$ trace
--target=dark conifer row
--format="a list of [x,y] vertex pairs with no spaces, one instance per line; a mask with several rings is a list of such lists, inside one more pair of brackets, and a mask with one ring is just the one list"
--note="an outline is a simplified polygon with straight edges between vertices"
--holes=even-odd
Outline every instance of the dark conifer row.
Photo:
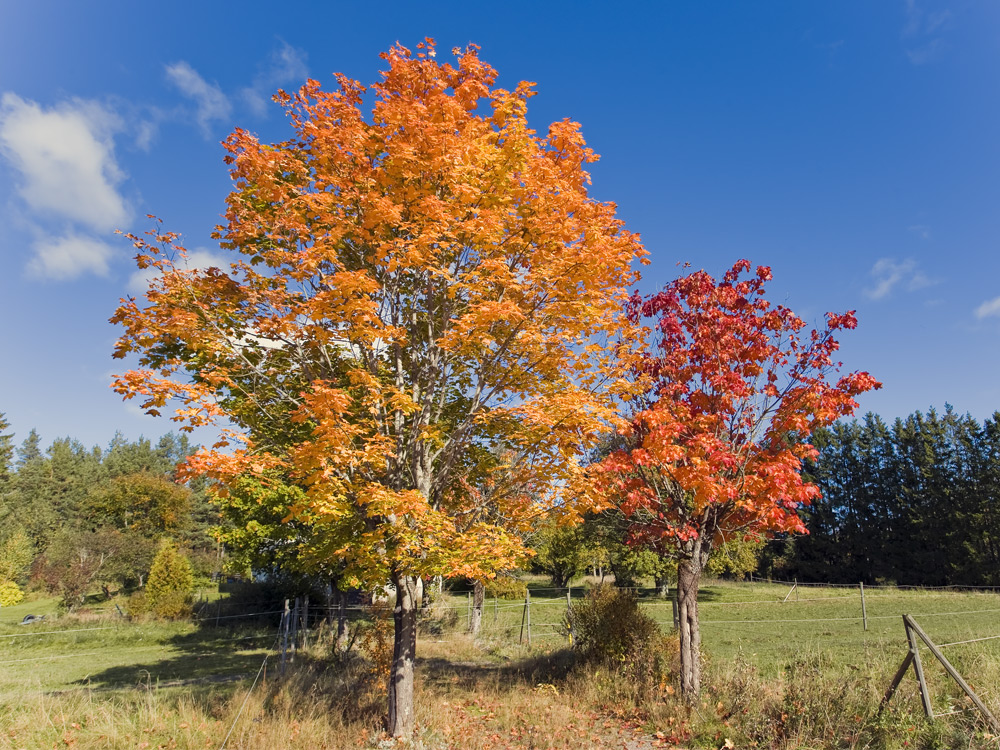
[[809,479],[820,486],[824,497],[803,513],[810,535],[773,540],[761,561],[761,573],[807,581],[884,583],[936,586],[1000,586],[1000,411],[981,424],[968,415],[959,415],[947,404],[944,412],[915,413],[890,425],[872,413],[861,420],[845,421],[814,434],[814,443],[821,455],[804,470]]

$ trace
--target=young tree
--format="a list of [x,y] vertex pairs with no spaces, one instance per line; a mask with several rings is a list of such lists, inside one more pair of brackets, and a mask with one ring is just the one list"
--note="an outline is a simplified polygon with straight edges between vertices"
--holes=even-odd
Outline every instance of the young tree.
[[169,619],[175,619],[189,612],[188,605],[193,588],[193,575],[190,561],[178,550],[177,545],[171,540],[164,538],[152,562],[145,588],[145,603],[149,610],[157,616]]
[[635,294],[627,307],[631,319],[653,318],[652,341],[634,360],[634,373],[645,393],[634,401],[630,425],[622,437],[624,444],[598,467],[606,487],[633,523],[633,540],[677,555],[682,693],[692,700],[700,690],[700,637],[697,602],[699,580],[715,543],[735,535],[805,530],[796,510],[818,495],[817,487],[804,481],[800,473],[802,461],[816,453],[806,440],[812,430],[853,412],[857,395],[881,385],[865,371],[829,380],[841,365],[832,359],[838,347],[834,331],[857,326],[853,313],[828,314],[828,328],[803,335],[805,324],[788,309],[765,301],[764,286],[771,277],[770,269],[761,266],[749,278],[750,263],[742,259],[718,282],[702,270],[675,280],[662,291],[644,299]]
[[22,527],[15,527],[0,537],[0,582],[17,582],[34,558],[35,551],[27,534]]
[[[295,130],[292,140],[267,146],[240,128],[226,141],[235,186],[219,236],[222,247],[243,256],[228,269],[185,270],[176,234],[155,234],[152,243],[134,236],[140,267],[162,270],[147,293],[147,304],[125,299],[111,320],[125,327],[115,356],[138,353],[141,368],[118,377],[114,387],[126,397],[143,396],[146,410],[155,414],[173,397],[184,402],[174,417],[192,426],[226,419],[246,445],[229,453],[220,445],[189,460],[190,467],[222,481],[277,469],[306,489],[304,504],[324,525],[325,554],[346,564],[350,575],[375,584],[388,578],[396,586],[394,652],[389,689],[389,732],[403,737],[412,733],[417,576],[440,574],[489,579],[525,552],[516,519],[537,514],[583,474],[579,460],[614,413],[605,389],[618,365],[612,352],[596,341],[602,329],[632,325],[618,318],[626,287],[637,277],[630,264],[645,254],[636,236],[624,231],[613,205],[589,198],[586,165],[596,160],[574,122],[556,122],[542,138],[527,126],[526,110],[532,84],[520,83],[512,92],[494,87],[496,72],[480,59],[476,47],[456,51],[456,65],[436,61],[432,41],[412,53],[399,45],[383,55],[389,68],[372,88],[374,107],[369,120],[361,112],[366,88],[342,75],[332,93],[310,80],[296,95],[278,94]],[[534,486],[553,488],[527,502],[518,494],[490,519],[466,525],[476,497],[455,488],[469,451],[499,436],[529,459]]]

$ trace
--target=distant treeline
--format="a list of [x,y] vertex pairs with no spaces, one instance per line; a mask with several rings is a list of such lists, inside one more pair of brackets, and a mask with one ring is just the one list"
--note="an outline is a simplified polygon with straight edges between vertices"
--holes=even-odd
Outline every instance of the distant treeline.
[[[888,424],[873,414],[819,431],[812,437],[820,456],[805,468],[806,477],[819,485],[824,497],[802,512],[810,534],[776,538],[762,549],[756,573],[808,582],[864,582],[870,584],[1000,586],[1000,411],[982,423],[947,406],[942,414],[932,409]],[[208,501],[203,482],[177,483],[175,465],[194,450],[184,436],[166,435],[155,444],[143,439],[130,443],[118,435],[106,449],[87,448],[71,438],[56,440],[44,451],[34,430],[17,448],[0,413],[0,582],[35,583],[70,598],[97,584],[117,589],[141,586],[159,539],[172,538],[192,557],[196,573],[206,575],[219,570],[218,548],[210,527],[227,524]],[[570,575],[585,568],[616,568],[614,554],[593,561],[594,548],[607,547],[606,528],[592,522],[564,533],[574,538]],[[755,566],[752,557],[729,572],[738,575]],[[597,541],[586,531],[598,527]],[[642,568],[640,574],[657,575]]]
[[142,586],[160,541],[170,539],[189,556],[201,576],[217,571],[219,563],[211,528],[219,523],[218,510],[208,502],[204,481],[181,482],[176,475],[176,464],[195,450],[185,436],[167,434],[154,444],[147,440],[128,441],[118,434],[107,448],[87,447],[72,438],[57,439],[44,450],[34,429],[17,448],[4,416],[0,413],[0,585],[41,588],[60,595],[68,608],[83,602],[86,594],[95,589],[126,591]]
[[888,425],[875,414],[814,433],[814,443],[821,455],[805,469],[809,478],[820,486],[824,497],[803,513],[810,535],[773,540],[767,547],[761,560],[761,573],[807,581],[894,583],[902,585],[941,585],[1000,586],[1000,411],[981,424],[968,415],[958,415],[947,404],[944,412],[917,413]]

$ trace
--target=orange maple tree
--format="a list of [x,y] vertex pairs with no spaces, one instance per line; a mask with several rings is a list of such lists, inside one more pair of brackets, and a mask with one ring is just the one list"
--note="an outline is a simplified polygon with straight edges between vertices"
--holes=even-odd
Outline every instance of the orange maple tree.
[[[133,236],[139,266],[156,272],[144,300],[124,299],[111,321],[124,327],[115,355],[138,354],[139,368],[117,377],[114,387],[127,398],[139,396],[151,414],[178,400],[174,418],[189,425],[224,424],[226,438],[189,460],[189,468],[225,482],[277,472],[303,487],[310,523],[322,528],[313,552],[343,561],[350,576],[373,585],[390,579],[397,591],[388,727],[394,736],[412,733],[417,576],[440,574],[488,579],[524,555],[522,527],[583,475],[579,460],[615,413],[610,397],[620,363],[599,335],[608,326],[632,329],[620,312],[644,249],[615,216],[615,206],[589,198],[587,164],[596,160],[575,122],[557,121],[542,138],[527,126],[526,111],[533,84],[521,83],[512,91],[495,87],[496,73],[472,47],[455,51],[456,64],[438,62],[430,39],[414,52],[398,45],[382,55],[389,67],[370,89],[341,75],[333,92],[310,80],[296,94],[278,93],[294,132],[290,140],[268,145],[239,128],[225,142],[234,185],[217,239],[236,258],[229,269],[186,270],[177,235],[156,229],[149,238]],[[482,512],[483,494],[468,491],[475,455],[497,442],[526,460],[516,469],[521,492],[490,495],[490,512]],[[367,95],[374,103],[369,117],[361,111]]]
[[832,358],[839,347],[833,332],[857,327],[854,312],[827,315],[827,328],[805,333],[806,324],[786,307],[771,305],[763,296],[772,271],[761,265],[751,274],[749,261],[740,260],[718,282],[703,270],[678,278],[660,292],[644,298],[634,294],[626,307],[632,323],[653,319],[646,349],[627,354],[642,395],[633,401],[629,426],[619,434],[621,446],[596,467],[602,485],[631,523],[631,543],[647,546],[678,559],[678,604],[680,623],[682,692],[691,698],[700,691],[700,632],[698,622],[698,583],[713,546],[733,536],[806,531],[796,511],[819,495],[817,487],[801,479],[801,462],[816,455],[807,439],[813,430],[854,412],[856,395],[881,386],[868,372],[855,372],[832,379],[842,365]]

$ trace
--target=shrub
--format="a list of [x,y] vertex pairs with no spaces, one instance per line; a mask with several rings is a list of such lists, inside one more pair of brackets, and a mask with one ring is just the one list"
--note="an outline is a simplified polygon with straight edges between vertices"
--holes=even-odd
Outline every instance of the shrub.
[[489,598],[494,598],[510,600],[524,600],[527,590],[527,584],[522,580],[509,576],[497,576],[497,577],[485,583],[485,596]]
[[193,588],[193,575],[190,563],[171,540],[163,540],[151,566],[145,589],[145,604],[149,611],[157,617],[168,619],[178,619],[189,615],[191,610],[190,601]]
[[0,606],[13,606],[19,603],[23,600],[24,596],[23,592],[17,584],[11,581],[0,583]]
[[613,666],[625,672],[634,680],[654,688],[665,686],[678,651],[676,637],[665,635],[652,617],[641,611],[636,595],[630,591],[607,585],[600,585],[589,591],[584,600],[572,605],[572,622],[575,638],[574,646],[582,660]]

